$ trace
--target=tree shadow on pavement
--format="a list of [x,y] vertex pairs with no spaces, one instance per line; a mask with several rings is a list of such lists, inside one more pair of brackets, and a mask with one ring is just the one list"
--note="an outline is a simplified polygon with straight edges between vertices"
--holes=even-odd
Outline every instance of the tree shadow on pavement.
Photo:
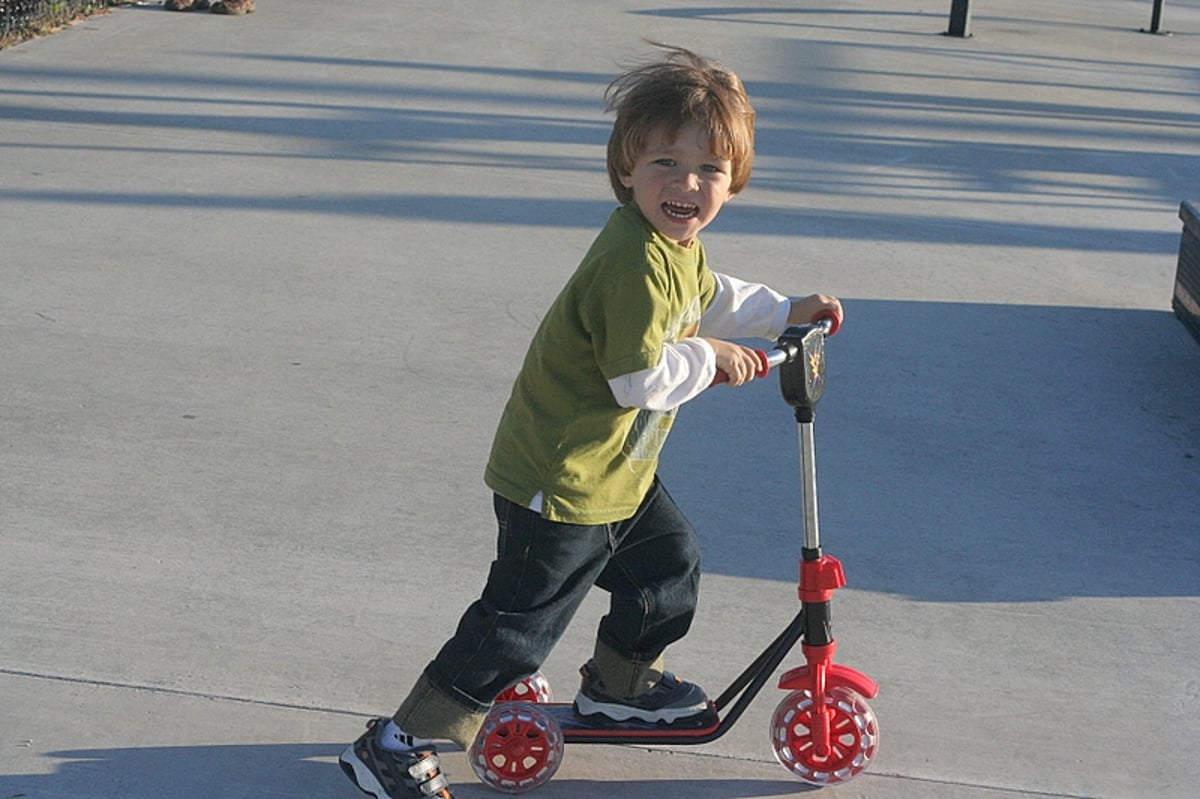
[[[844,329],[827,344],[828,386],[815,420],[822,540],[846,563],[855,587],[928,601],[1035,601],[1067,597],[1194,596],[1200,591],[1200,539],[1195,534],[1195,498],[1200,492],[1200,352],[1181,324],[1167,311],[851,300]],[[746,388],[714,390],[682,411],[664,459],[664,477],[705,543],[706,571],[794,581],[794,558],[778,555],[800,551],[799,490],[795,423],[773,376]]]

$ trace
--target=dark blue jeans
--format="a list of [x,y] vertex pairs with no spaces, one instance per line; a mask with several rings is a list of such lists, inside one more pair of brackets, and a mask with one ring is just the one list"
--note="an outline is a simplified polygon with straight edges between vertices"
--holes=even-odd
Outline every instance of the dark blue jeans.
[[481,597],[467,608],[451,638],[425,670],[425,675],[438,689],[473,711],[484,711],[499,692],[541,667],[593,584],[610,593],[610,608],[599,624],[597,636],[607,647],[635,662],[652,662],[668,645],[686,635],[695,613],[700,574],[700,552],[695,532],[657,478],[635,515],[621,522],[596,526],[564,524],[545,520],[539,514],[496,495],[494,502],[499,530],[497,559],[493,562]]

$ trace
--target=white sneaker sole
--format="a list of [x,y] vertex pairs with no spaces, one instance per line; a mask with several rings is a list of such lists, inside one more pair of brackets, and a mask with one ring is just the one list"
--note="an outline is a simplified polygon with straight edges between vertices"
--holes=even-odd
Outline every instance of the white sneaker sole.
[[354,745],[350,744],[338,759],[348,777],[353,773],[352,779],[362,792],[373,796],[377,799],[389,799],[388,795],[375,776],[354,752]]
[[635,719],[652,723],[657,722],[673,723],[679,720],[700,714],[708,708],[707,702],[679,708],[663,708],[656,710],[646,710],[620,704],[597,702],[580,693],[575,697],[575,706],[578,713],[585,716],[597,714],[601,714],[615,721],[624,721]]

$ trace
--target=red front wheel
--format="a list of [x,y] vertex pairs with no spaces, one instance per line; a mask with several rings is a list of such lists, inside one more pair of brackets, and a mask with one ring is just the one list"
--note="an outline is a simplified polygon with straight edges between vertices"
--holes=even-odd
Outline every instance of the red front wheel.
[[873,712],[861,695],[847,687],[837,686],[829,689],[825,698],[825,709],[829,724],[828,744],[824,746],[817,739],[816,730],[821,727],[816,717],[814,700],[809,690],[791,692],[778,706],[771,722],[771,736],[776,757],[780,763],[802,781],[818,786],[835,785],[849,781],[866,769],[876,752],[879,741],[878,723]]

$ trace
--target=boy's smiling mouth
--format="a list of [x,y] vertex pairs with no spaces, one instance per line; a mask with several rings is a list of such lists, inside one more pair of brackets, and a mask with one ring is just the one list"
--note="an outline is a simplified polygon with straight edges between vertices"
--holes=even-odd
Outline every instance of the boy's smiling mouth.
[[680,220],[687,220],[696,217],[699,212],[699,208],[695,204],[669,201],[662,203],[661,207],[664,213],[669,217]]

